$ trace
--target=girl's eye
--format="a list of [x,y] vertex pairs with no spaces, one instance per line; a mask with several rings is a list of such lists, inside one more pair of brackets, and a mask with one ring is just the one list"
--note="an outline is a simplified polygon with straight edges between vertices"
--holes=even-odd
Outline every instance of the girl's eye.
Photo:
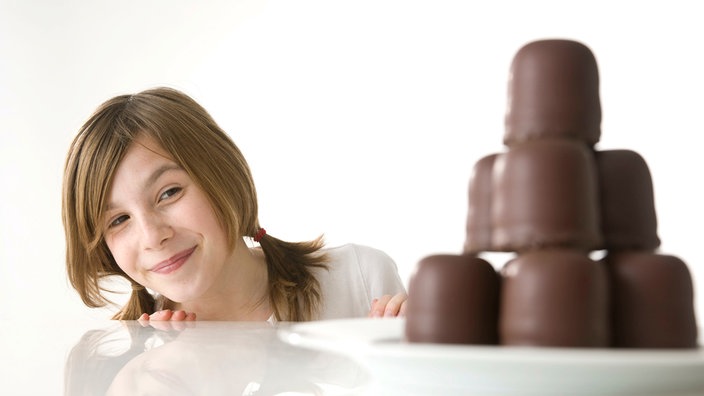
[[116,227],[123,223],[129,219],[129,216],[125,215],[121,215],[117,217],[110,222],[109,227],[110,228]]
[[182,187],[172,187],[163,192],[159,197],[159,201],[161,201],[169,198],[177,194],[182,191]]

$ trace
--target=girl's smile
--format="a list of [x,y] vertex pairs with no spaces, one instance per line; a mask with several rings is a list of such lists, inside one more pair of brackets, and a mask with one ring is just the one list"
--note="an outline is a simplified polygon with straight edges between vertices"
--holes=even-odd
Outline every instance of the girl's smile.
[[159,263],[150,269],[150,271],[161,274],[169,274],[179,269],[183,265],[184,265],[196,248],[195,246],[191,248],[178,253],[172,257]]

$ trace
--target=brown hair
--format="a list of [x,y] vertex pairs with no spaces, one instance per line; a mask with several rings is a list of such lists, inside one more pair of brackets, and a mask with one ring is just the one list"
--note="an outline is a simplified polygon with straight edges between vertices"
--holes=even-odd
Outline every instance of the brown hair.
[[[237,146],[198,103],[184,93],[168,88],[157,88],[130,95],[117,96],[103,103],[80,129],[69,150],[65,167],[63,191],[62,215],[66,238],[66,261],[69,280],[88,307],[101,307],[111,302],[101,293],[106,290],[100,281],[105,277],[120,276],[135,284],[117,265],[104,240],[104,227],[101,221],[115,170],[132,142],[139,136],[146,135],[158,142],[204,191],[230,239],[231,249],[237,239],[246,236],[253,237],[259,229],[257,197],[249,166]],[[277,320],[301,321],[314,319],[319,309],[321,296],[320,286],[311,269],[326,268],[327,256],[318,251],[324,246],[321,238],[305,242],[286,242],[265,234],[259,242],[267,262],[269,282],[269,296]],[[155,308],[155,298],[144,288],[135,286],[128,302],[112,319],[135,320],[144,312],[151,313]]]

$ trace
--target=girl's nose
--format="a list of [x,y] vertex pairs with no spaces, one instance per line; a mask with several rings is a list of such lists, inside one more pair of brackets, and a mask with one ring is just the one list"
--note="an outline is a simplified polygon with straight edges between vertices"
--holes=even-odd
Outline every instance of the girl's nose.
[[142,233],[142,243],[145,249],[152,250],[158,250],[164,247],[166,243],[173,235],[173,229],[165,219],[160,214],[149,214],[144,217],[141,225]]

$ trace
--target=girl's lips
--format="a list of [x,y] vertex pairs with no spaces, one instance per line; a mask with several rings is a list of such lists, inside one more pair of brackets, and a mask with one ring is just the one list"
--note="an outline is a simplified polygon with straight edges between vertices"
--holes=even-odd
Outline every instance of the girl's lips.
[[150,269],[151,272],[162,274],[168,274],[180,268],[188,259],[196,248],[195,246],[191,248],[178,253],[170,258],[157,264],[157,265]]

